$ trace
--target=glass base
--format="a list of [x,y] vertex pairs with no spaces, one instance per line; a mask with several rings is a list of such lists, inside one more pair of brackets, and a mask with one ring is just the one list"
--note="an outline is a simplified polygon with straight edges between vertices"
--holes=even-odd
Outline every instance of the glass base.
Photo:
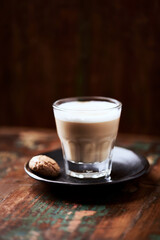
[[110,179],[111,169],[111,159],[108,159],[102,162],[90,163],[81,163],[83,162],[77,163],[69,161],[65,161],[66,167],[65,165],[66,173],[66,174],[72,177],[81,178],[81,179],[86,178],[96,178],[105,177],[109,179]]

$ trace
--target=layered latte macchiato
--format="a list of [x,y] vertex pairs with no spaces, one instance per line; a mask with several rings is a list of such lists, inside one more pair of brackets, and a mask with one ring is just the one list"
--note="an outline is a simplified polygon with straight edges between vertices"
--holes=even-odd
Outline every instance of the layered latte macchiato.
[[61,101],[54,109],[57,131],[59,137],[61,141],[63,153],[64,158],[66,162],[66,173],[72,176],[81,178],[86,177],[95,177],[93,178],[104,176],[110,174],[111,168],[112,149],[113,149],[117,134],[121,110],[121,105],[118,101],[114,102],[114,101],[103,98],[94,97],[93,99],[89,98],[72,99],[69,101]]

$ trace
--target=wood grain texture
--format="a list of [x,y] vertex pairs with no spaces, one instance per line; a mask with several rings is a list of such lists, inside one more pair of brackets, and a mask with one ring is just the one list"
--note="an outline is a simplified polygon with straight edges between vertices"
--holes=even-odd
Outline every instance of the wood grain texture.
[[149,174],[136,181],[129,182],[125,184],[109,187],[88,188],[86,187],[65,187],[46,184],[31,179],[24,171],[23,167],[25,162],[35,155],[44,152],[59,148],[60,144],[56,134],[53,130],[21,128],[0,128],[0,228],[0,239],[5,240],[53,240],[70,239],[79,240],[85,239],[98,240],[126,240],[131,239],[154,240],[160,238],[160,139],[156,137],[135,135],[127,135],[123,134],[118,136],[117,145],[129,148],[147,157],[151,166]]
[[33,1],[1,0],[0,15],[0,37],[1,41],[0,48],[1,55],[0,62],[0,106],[1,112],[0,125],[44,127],[50,127],[54,126],[52,112],[52,102],[60,98],[83,95],[94,95],[107,96],[119,99],[123,104],[123,110],[122,119],[120,127],[120,132],[127,132],[160,135],[160,129],[159,125],[160,115],[158,107],[160,92],[160,56],[160,34],[159,30],[160,22],[160,4],[158,0],[153,1],[143,0],[130,2],[125,0],[121,1],[73,0],[64,1],[64,0]]

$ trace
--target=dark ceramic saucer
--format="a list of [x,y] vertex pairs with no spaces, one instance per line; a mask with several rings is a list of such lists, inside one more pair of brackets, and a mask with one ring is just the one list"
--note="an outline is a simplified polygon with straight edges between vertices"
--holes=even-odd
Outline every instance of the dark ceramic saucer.
[[28,175],[33,178],[41,181],[55,184],[68,185],[82,185],[80,186],[87,185],[108,185],[115,184],[128,181],[131,180],[136,179],[148,172],[149,168],[149,164],[146,158],[143,157],[137,154],[130,150],[123,148],[119,147],[115,147],[114,150],[112,171],[110,180],[108,180],[104,177],[96,179],[81,179],[70,177],[65,174],[64,167],[64,163],[61,149],[58,149],[50,152],[42,153],[56,160],[59,165],[61,169],[61,173],[60,176],[54,179],[50,179],[45,177],[39,176],[31,171],[29,167],[29,162],[26,163],[24,167],[25,170]]

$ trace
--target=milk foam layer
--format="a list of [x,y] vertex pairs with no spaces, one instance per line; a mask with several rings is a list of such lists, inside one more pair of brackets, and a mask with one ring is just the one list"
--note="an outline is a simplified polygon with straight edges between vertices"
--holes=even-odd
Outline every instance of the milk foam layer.
[[120,117],[120,112],[122,111],[118,108],[115,107],[118,106],[114,103],[102,101],[71,101],[73,102],[68,102],[60,104],[57,108],[61,110],[54,109],[55,117],[63,121],[76,122],[90,122],[94,123],[95,122],[100,122],[111,121],[116,119]]

